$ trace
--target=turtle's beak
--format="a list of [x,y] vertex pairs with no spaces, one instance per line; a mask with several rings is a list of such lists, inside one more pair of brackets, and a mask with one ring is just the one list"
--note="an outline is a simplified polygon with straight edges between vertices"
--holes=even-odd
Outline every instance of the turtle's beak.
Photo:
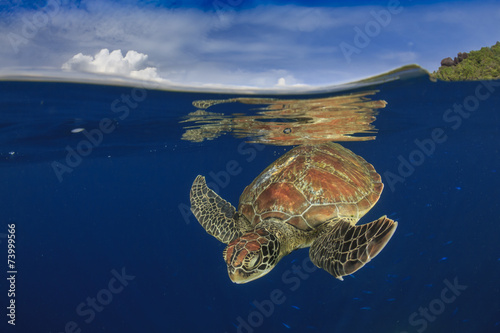
[[234,274],[229,273],[229,276],[232,282],[238,284],[242,284],[250,281],[247,280],[243,277],[238,272],[232,273]]
[[242,284],[250,281],[248,278],[247,274],[242,274],[241,275],[240,270],[234,269],[228,269],[228,274],[232,282],[238,284]]
[[242,284],[250,282],[259,278],[267,273],[268,272],[256,272],[252,274],[245,273],[238,269],[234,270],[232,270],[228,269],[228,274],[232,282],[238,284]]

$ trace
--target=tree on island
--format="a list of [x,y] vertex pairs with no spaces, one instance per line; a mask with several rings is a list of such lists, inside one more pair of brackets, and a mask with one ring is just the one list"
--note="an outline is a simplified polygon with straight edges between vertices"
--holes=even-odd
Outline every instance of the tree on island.
[[445,81],[485,80],[495,80],[500,79],[500,42],[498,42],[491,47],[484,47],[477,51],[471,51],[468,53],[459,53],[456,59],[446,58],[441,61],[441,67],[436,71],[431,74],[432,78]]

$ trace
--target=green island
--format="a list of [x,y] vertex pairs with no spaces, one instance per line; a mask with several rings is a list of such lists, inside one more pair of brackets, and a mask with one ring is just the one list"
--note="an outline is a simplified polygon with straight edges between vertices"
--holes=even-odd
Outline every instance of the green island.
[[491,47],[484,47],[477,51],[471,51],[468,53],[459,53],[455,59],[447,58],[442,60],[439,69],[431,74],[432,79],[447,81],[489,80],[495,80],[500,79],[500,42],[498,42]]

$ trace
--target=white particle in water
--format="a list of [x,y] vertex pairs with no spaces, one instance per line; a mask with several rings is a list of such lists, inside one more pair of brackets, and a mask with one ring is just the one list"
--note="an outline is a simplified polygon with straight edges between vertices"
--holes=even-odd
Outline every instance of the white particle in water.
[[74,128],[76,129],[72,129],[71,132],[72,133],[77,133],[81,132],[85,130],[84,128]]

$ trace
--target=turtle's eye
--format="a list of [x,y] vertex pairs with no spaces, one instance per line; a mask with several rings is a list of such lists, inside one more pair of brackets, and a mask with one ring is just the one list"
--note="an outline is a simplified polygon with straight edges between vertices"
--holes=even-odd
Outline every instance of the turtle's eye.
[[248,267],[251,268],[252,268],[260,264],[260,254],[255,254],[248,262]]

